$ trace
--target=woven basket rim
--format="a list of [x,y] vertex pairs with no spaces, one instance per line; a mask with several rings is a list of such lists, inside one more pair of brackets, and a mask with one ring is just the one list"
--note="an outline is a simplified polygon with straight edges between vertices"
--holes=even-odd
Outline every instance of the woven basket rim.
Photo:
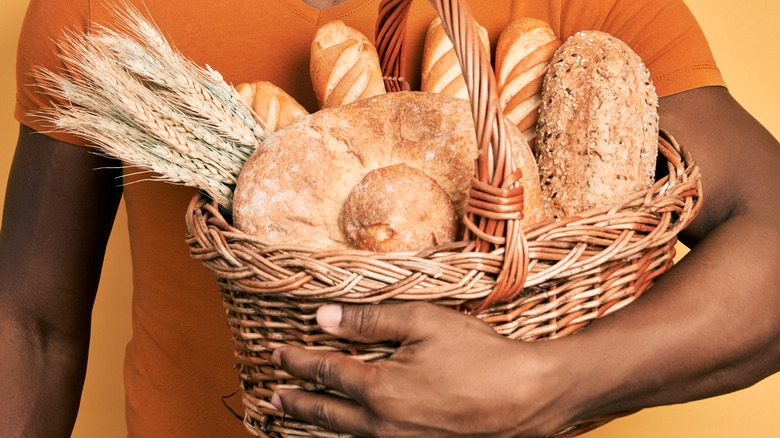
[[[502,247],[487,253],[468,251],[471,241],[460,241],[415,253],[409,252],[377,253],[356,249],[324,250],[302,246],[268,244],[235,228],[221,212],[216,203],[203,194],[197,194],[192,199],[186,215],[188,232],[187,240],[194,258],[202,260],[212,272],[249,291],[309,299],[316,298],[347,302],[376,302],[388,299],[417,300],[445,299],[472,300],[486,297],[492,289],[495,275],[500,271],[505,253]],[[584,212],[576,216],[526,226],[522,237],[527,243],[530,261],[524,288],[540,287],[551,281],[583,275],[606,262],[638,258],[650,247],[661,248],[676,240],[676,236],[695,216],[700,208],[701,186],[699,169],[685,150],[667,132],[662,132],[658,148],[667,159],[669,174],[655,183],[651,188],[628,197],[623,203]],[[447,287],[439,284],[425,286],[424,282],[448,273],[448,262],[466,267],[451,268],[462,272],[478,264],[484,275],[474,274],[469,284],[472,290],[464,294],[462,287],[453,286],[446,290],[431,291]],[[344,263],[369,265],[388,270],[386,281],[375,278],[367,294],[365,288],[348,289],[362,280],[366,266],[357,267],[360,274],[350,273]],[[326,276],[331,269],[337,272],[319,287],[300,287],[313,279],[302,277],[318,272]],[[413,272],[424,278],[408,278]],[[268,269],[269,273],[257,276],[262,269]],[[394,284],[403,291],[389,290]],[[338,296],[345,288],[351,292]],[[406,284],[393,283],[402,279]]]

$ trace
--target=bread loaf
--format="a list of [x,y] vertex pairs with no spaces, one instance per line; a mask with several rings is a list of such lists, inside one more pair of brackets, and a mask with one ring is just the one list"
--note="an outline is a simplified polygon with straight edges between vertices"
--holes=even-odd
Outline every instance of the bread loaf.
[[[430,24],[425,38],[422,65],[421,91],[441,93],[464,99],[469,99],[468,92],[459,62],[451,41],[447,35],[440,18],[436,18]],[[490,45],[487,30],[481,26],[477,25],[478,33],[487,55],[490,56]]]
[[525,138],[533,149],[537,132],[536,127],[541,100],[542,82],[549,66],[550,60],[561,43],[551,27],[544,21],[532,18],[522,18],[512,22],[502,31],[497,44],[495,70],[500,103],[505,117],[522,131]]
[[617,204],[629,194],[649,188],[653,182],[657,152],[658,132],[657,96],[648,71],[639,56],[620,40],[603,32],[589,31],[574,34],[559,49],[544,80],[543,101],[540,113],[538,158],[544,197],[557,217],[571,216],[583,211]]
[[[242,171],[234,195],[233,214],[236,227],[269,243],[302,245],[322,249],[358,248],[384,250],[382,245],[363,247],[361,241],[377,240],[380,245],[386,236],[394,236],[401,242],[406,235],[424,236],[411,246],[392,246],[393,250],[419,250],[434,243],[444,243],[451,235],[437,233],[443,226],[436,212],[452,207],[455,213],[455,228],[461,227],[477,154],[473,119],[468,101],[441,94],[416,92],[396,92],[360,100],[348,105],[323,110],[294,122],[267,138],[248,160]],[[541,192],[536,166],[529,151],[516,146],[516,161],[521,157],[530,160],[529,171],[524,180],[526,211],[541,211]],[[342,217],[342,210],[353,191],[361,192],[361,184],[373,186],[368,196],[358,193]],[[371,210],[383,210],[406,217],[396,221],[378,219]],[[369,239],[360,238],[361,232],[351,233],[346,222],[365,217],[355,228],[366,228]],[[397,183],[399,173],[421,173],[406,183]],[[520,132],[511,126],[510,135],[516,145],[524,145]],[[450,198],[446,202],[432,192],[438,191],[426,178],[435,182]],[[396,198],[402,199],[401,208],[387,207]],[[369,177],[369,173],[390,166],[396,169],[376,172]],[[537,220],[527,213],[526,220]],[[352,235],[351,242],[344,229]]]
[[356,248],[379,252],[417,250],[455,241],[458,224],[455,209],[449,196],[436,181],[424,173],[405,164],[401,163],[371,170],[352,191],[345,202],[339,217],[340,226],[349,241],[354,243]]
[[314,37],[311,47],[310,70],[313,87],[320,108],[334,107],[350,103],[363,98],[385,93],[383,78],[376,49],[366,37],[358,31],[347,26],[339,20],[334,20],[320,27]]
[[236,88],[243,103],[253,110],[255,119],[265,128],[267,135],[285,126],[295,120],[309,114],[299,103],[280,88],[266,81],[255,82],[239,84]]

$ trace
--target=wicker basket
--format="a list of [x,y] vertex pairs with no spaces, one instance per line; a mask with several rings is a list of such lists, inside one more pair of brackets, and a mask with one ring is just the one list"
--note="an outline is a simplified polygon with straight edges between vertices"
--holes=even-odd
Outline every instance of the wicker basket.
[[[504,120],[496,98],[495,82],[490,65],[477,40],[474,25],[466,6],[455,0],[437,0],[433,2],[457,51],[470,91],[478,142],[481,152],[470,197],[482,201],[469,206],[467,222],[471,233],[463,241],[418,253],[375,253],[354,250],[328,251],[292,246],[271,246],[234,228],[212,200],[201,194],[193,198],[186,215],[191,254],[217,276],[239,362],[246,426],[252,435],[264,437],[301,436],[334,437],[339,435],[283,416],[269,401],[279,385],[318,389],[314,384],[291,377],[270,363],[273,349],[287,344],[352,354],[365,361],[383,360],[394,352],[392,344],[357,344],[335,338],[319,330],[315,322],[315,310],[324,303],[375,303],[387,301],[426,301],[475,313],[502,335],[519,340],[549,339],[574,333],[594,320],[630,304],[672,265],[677,234],[694,218],[701,204],[700,174],[688,153],[664,131],[659,138],[659,151],[669,172],[650,188],[615,206],[521,229],[517,225],[522,213],[522,188],[515,187],[518,173],[506,156]],[[403,76],[405,22],[411,0],[384,0],[380,5],[376,40],[389,91],[408,89]],[[556,436],[574,436],[611,420],[603,418],[569,427]],[[504,162],[504,168],[487,169],[487,163]]]

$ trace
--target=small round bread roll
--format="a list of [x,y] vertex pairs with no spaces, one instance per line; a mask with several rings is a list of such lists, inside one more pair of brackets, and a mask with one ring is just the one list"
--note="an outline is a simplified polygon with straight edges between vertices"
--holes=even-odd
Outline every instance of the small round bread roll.
[[405,164],[401,163],[370,171],[351,192],[342,210],[339,218],[341,227],[348,239],[356,248],[379,252],[412,251],[454,241],[456,236],[457,220],[455,209],[449,196],[431,177]]

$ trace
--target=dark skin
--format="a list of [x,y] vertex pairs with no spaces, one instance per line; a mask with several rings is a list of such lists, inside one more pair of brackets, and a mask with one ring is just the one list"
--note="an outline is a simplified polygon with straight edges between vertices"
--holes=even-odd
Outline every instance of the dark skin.
[[687,147],[702,169],[705,203],[700,215],[680,237],[693,250],[639,300],[573,336],[549,342],[523,343],[510,341],[493,333],[475,318],[430,305],[324,306],[317,315],[324,330],[355,341],[396,341],[402,346],[387,362],[364,364],[335,353],[321,353],[287,346],[276,351],[274,358],[290,374],[317,381],[348,395],[355,401],[297,390],[280,389],[272,401],[288,415],[337,431],[368,437],[441,436],[543,437],[573,422],[653,406],[685,402],[742,389],[780,370],[780,275],[776,267],[780,253],[780,144],[722,88],[709,86],[660,99],[661,125]]
[[0,233],[0,382],[0,428],[5,436],[69,436],[75,419],[84,378],[89,343],[91,314],[106,245],[121,196],[121,170],[101,168],[117,166],[117,162],[97,155],[84,148],[60,142],[21,125],[17,148],[10,172]]

